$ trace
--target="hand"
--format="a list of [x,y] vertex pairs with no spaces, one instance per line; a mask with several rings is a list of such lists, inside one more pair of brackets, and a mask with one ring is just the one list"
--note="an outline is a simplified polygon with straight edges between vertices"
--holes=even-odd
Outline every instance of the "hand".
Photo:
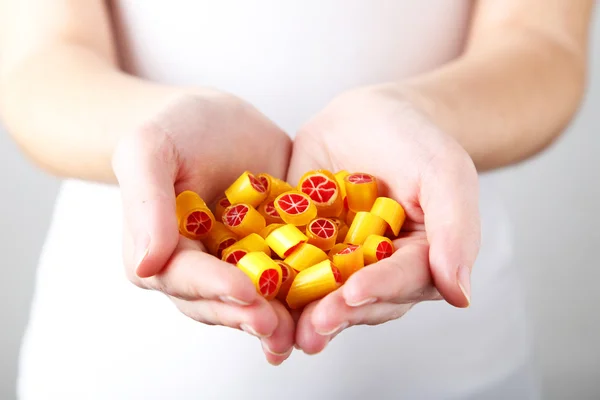
[[195,190],[209,205],[221,195],[226,187],[244,171],[263,172],[284,178],[288,164],[291,142],[287,135],[251,106],[232,96],[221,93],[205,91],[200,93],[178,95],[167,101],[161,112],[150,116],[139,130],[123,137],[114,154],[113,168],[121,189],[124,212],[124,261],[128,278],[141,288],[157,290],[167,295],[184,314],[202,323],[241,329],[260,338],[269,363],[280,364],[290,355],[294,342],[294,323],[288,311],[277,301],[269,302],[259,295],[250,280],[241,270],[208,254],[200,242],[187,239],[179,234],[175,210],[175,195],[185,190]]
[[306,171],[321,168],[333,171],[365,172],[376,175],[385,194],[402,203],[407,215],[400,237],[394,243],[397,250],[392,257],[366,267],[351,276],[342,287],[319,301],[308,304],[297,321],[296,344],[307,353],[312,354],[322,351],[331,338],[349,326],[361,324],[375,325],[399,318],[418,302],[443,299],[457,307],[467,307],[470,301],[470,272],[479,250],[480,228],[478,209],[478,179],[476,170],[469,156],[455,140],[438,129],[403,96],[400,89],[391,84],[354,90],[338,97],[299,131],[295,142],[288,178],[294,184]]

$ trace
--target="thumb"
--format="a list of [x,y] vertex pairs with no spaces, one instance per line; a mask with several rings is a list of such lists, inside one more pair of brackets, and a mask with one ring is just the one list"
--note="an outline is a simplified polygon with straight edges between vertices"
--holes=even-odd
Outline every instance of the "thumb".
[[478,200],[479,193],[477,172],[469,157],[459,157],[458,161],[446,159],[441,163],[435,163],[423,177],[420,195],[420,201],[425,217],[425,225],[430,246],[429,261],[435,286],[447,302],[457,307],[468,307],[471,300],[471,272],[479,251],[480,241],[480,224]]
[[173,143],[162,132],[150,126],[123,138],[115,151],[113,158],[113,169],[120,187],[126,227],[134,244],[132,264],[126,266],[134,269],[138,276],[142,278],[153,276],[161,270],[172,254],[179,240],[179,233],[175,210],[175,202],[174,181],[178,170],[177,159],[177,151]]

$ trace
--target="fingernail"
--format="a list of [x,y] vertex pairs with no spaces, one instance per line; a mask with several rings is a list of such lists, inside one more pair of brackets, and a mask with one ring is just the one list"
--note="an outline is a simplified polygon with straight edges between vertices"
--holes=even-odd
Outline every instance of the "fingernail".
[[220,299],[221,301],[234,305],[244,306],[248,306],[252,304],[253,303],[249,303],[236,298],[232,296],[221,296]]
[[465,266],[460,266],[457,273],[458,284],[462,292],[466,299],[469,307],[471,302],[471,298],[470,296],[471,292],[470,275],[470,269]]
[[342,323],[335,328],[329,331],[325,332],[321,332],[317,330],[317,334],[321,335],[322,336],[330,336],[336,334],[340,332],[344,329],[348,327],[349,323],[348,321]]
[[271,336],[273,334],[272,333],[267,335],[265,334],[259,334],[254,328],[247,324],[241,324],[240,326],[240,330],[241,329],[247,333],[257,337],[260,338],[267,338]]
[[372,297],[356,302],[354,302],[346,301],[346,304],[350,307],[358,307],[375,303],[378,300],[374,297]]
[[293,347],[292,347],[287,350],[283,352],[276,352],[271,349],[268,345],[268,344],[263,341],[261,341],[262,346],[264,350],[265,351],[272,355],[280,357],[288,357],[293,349]]

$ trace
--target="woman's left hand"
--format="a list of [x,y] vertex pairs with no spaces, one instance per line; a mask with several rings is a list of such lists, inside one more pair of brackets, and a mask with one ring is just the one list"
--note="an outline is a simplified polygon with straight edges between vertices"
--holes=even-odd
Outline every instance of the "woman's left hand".
[[288,179],[292,183],[296,183],[305,171],[322,168],[332,171],[366,172],[379,178],[380,192],[400,202],[406,212],[406,220],[399,238],[394,243],[397,250],[391,257],[359,270],[339,289],[320,300],[306,306],[299,317],[296,333],[296,343],[305,353],[312,354],[320,352],[335,335],[353,325],[375,325],[399,318],[418,302],[443,299],[455,307],[467,307],[470,302],[470,274],[479,250],[480,230],[478,203],[478,175],[471,158],[455,139],[441,131],[408,101],[396,85],[383,85],[354,90],[339,96],[300,130],[295,141]]

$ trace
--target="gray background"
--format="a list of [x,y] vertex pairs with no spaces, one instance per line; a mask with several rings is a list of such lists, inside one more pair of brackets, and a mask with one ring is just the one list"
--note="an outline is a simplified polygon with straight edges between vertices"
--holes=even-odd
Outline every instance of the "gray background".
[[[600,160],[600,60],[600,12],[596,9],[597,21],[593,34],[590,85],[582,108],[566,133],[551,149],[524,164],[498,172],[504,197],[508,203],[516,231],[517,247],[517,261],[526,276],[529,293],[529,305],[533,312],[537,361],[543,372],[544,399],[600,399],[600,293],[596,283],[600,281],[600,265],[595,253],[600,247]],[[33,167],[22,155],[6,133],[0,131],[0,180],[3,184],[3,195],[0,199],[0,249],[3,271],[0,287],[0,399],[14,399],[17,360],[20,340],[28,317],[28,308],[33,289],[35,268],[59,182]]]

